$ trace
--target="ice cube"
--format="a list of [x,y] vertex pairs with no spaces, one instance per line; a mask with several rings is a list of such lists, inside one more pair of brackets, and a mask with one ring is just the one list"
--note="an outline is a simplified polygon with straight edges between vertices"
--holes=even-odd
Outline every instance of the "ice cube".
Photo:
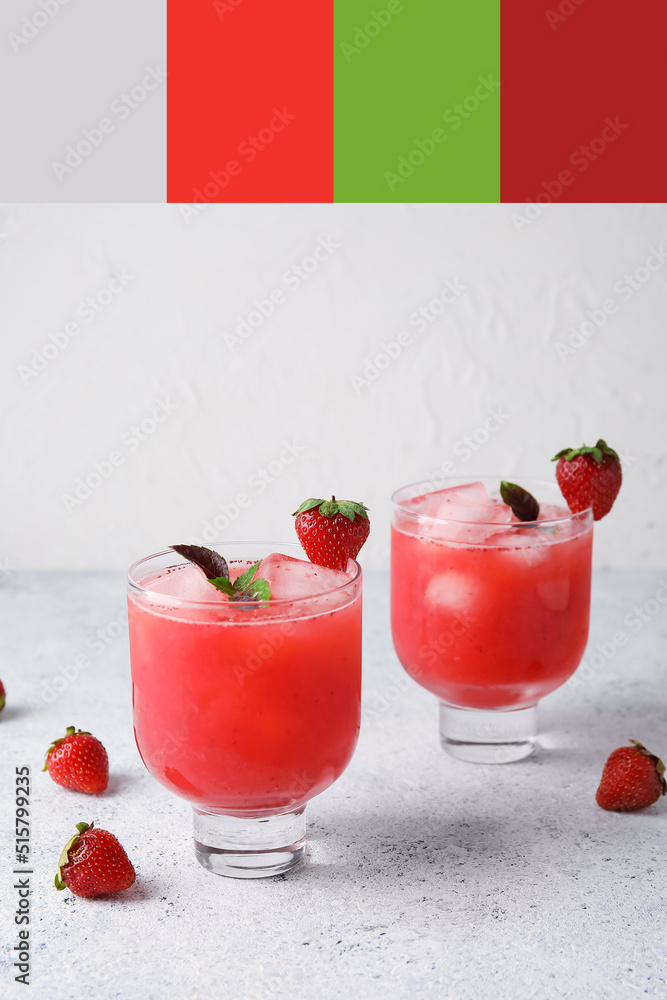
[[568,508],[561,504],[555,504],[541,503],[538,518],[541,522],[543,520],[569,518],[571,516]]
[[519,558],[528,566],[536,566],[541,564],[548,558],[549,554],[548,539],[543,536],[540,538],[533,539],[532,544],[525,544],[516,550]]
[[479,591],[479,586],[476,580],[465,574],[455,571],[443,572],[432,577],[427,586],[425,596],[426,603],[437,605],[440,610],[448,609],[460,616],[470,616],[478,599]]
[[356,571],[355,563],[350,559],[348,571],[339,571],[317,565],[307,560],[302,560],[278,553],[272,553],[261,562],[257,575],[268,581],[272,600],[296,600],[321,594],[343,585],[353,577]]
[[156,594],[178,598],[180,600],[202,602],[224,602],[228,599],[209,582],[201,569],[189,563],[164,572],[152,580],[144,584],[145,589]]
[[490,502],[484,485],[480,482],[475,482],[466,485],[447,488],[430,493],[421,498],[420,512],[431,517],[438,517],[459,520],[477,520],[475,512],[477,507],[484,507]]
[[509,523],[512,517],[510,508],[501,501],[489,498],[485,488],[480,481],[459,487],[453,487],[438,491],[423,498],[423,509],[428,519],[420,527],[421,533],[445,541],[453,541],[464,544],[482,544],[490,531],[484,525]]
[[521,522],[514,522],[512,526],[503,531],[496,531],[486,539],[488,546],[506,548],[512,558],[519,560],[524,564],[530,566],[538,565],[548,557],[549,552],[548,548],[550,540],[554,537],[550,531],[536,528],[520,527]]
[[516,520],[510,507],[501,500],[497,499],[490,499],[486,508],[485,519],[486,523],[505,524],[509,524]]

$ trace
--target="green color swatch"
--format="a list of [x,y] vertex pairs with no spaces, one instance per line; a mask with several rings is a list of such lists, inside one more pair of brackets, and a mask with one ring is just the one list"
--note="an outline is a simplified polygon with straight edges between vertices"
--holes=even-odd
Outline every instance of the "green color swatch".
[[334,202],[498,202],[500,198],[500,0],[465,0],[458,4],[435,0],[334,0]]

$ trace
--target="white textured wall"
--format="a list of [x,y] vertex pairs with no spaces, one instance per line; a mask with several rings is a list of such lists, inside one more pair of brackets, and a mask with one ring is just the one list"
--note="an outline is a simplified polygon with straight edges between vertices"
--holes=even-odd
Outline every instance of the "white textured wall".
[[[508,205],[208,205],[195,214],[167,205],[18,205],[0,211],[2,469],[0,567],[120,568],[147,552],[199,536],[225,506],[232,515],[226,538],[291,538],[291,513],[305,496],[335,494],[370,504],[373,529],[362,560],[369,569],[388,566],[389,495],[394,489],[453,463],[459,474],[554,475],[549,459],[559,448],[605,438],[624,455],[626,482],[612,514],[596,527],[596,562],[605,567],[663,567],[666,561],[665,374],[666,263],[651,253],[667,245],[666,206],[559,205],[523,225]],[[244,341],[235,334],[240,318],[277,289],[275,310]],[[569,353],[557,348],[605,301],[614,313]],[[66,500],[99,463],[109,476],[79,505]],[[392,342],[396,356],[375,378],[366,364]],[[302,282],[293,269],[318,248],[321,259]],[[410,318],[422,306],[430,311],[422,331]],[[624,280],[648,260],[655,270],[639,270],[634,291]],[[449,303],[428,306],[450,282]],[[102,292],[96,316],[84,302]],[[466,455],[465,436],[473,438],[475,451]],[[239,493],[247,505],[234,516]]]

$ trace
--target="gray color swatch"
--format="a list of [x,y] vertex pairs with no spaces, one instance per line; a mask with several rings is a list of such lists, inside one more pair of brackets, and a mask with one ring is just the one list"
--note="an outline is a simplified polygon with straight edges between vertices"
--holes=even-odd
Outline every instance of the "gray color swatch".
[[4,0],[0,17],[0,129],[3,151],[0,160],[0,200],[60,202],[162,202],[166,200],[166,0],[62,0]]

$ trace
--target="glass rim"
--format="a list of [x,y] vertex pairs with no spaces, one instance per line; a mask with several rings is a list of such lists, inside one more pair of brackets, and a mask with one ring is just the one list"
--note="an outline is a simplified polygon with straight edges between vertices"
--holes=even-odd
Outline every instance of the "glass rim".
[[[416,496],[434,493],[447,488],[447,484],[452,485],[480,482],[484,483],[493,482],[500,484],[502,476],[481,475],[469,477],[462,476],[442,476],[442,485],[436,490],[432,479],[426,479],[407,484],[394,491],[391,496],[391,502],[394,510],[418,520],[426,520],[440,522],[488,526],[498,523],[493,521],[471,520],[451,517],[445,518],[420,512],[403,505],[398,498],[404,491],[415,490],[413,500]],[[516,526],[527,526],[538,525],[543,526],[560,524],[583,518],[592,512],[592,503],[581,511],[573,512],[568,509],[562,516],[539,519],[535,521],[526,521],[510,522]],[[519,484],[547,486],[551,489],[558,488],[558,482],[534,477],[520,475],[512,477],[519,480]],[[563,504],[567,509],[567,502],[561,493]],[[431,488],[420,490],[422,486]]]
[[[189,561],[169,547],[143,557],[133,562],[126,572],[126,579],[130,593],[149,597],[154,601],[159,597],[159,603],[181,607],[219,608],[224,603],[217,600],[206,601],[185,599],[174,595],[160,594],[145,587],[131,576],[140,566],[160,557],[172,555],[177,561],[175,565],[187,565]],[[291,605],[303,606],[307,602],[323,596],[328,596],[358,583],[362,577],[362,566],[353,559],[356,569],[354,576],[339,585],[300,597],[287,599],[283,598],[275,599],[271,598],[267,601],[235,601],[234,605],[239,608],[259,608],[267,605],[278,609]],[[268,547],[267,556],[283,547],[298,548],[306,556],[298,542],[254,541],[223,541],[209,544],[211,548],[254,546]]]

